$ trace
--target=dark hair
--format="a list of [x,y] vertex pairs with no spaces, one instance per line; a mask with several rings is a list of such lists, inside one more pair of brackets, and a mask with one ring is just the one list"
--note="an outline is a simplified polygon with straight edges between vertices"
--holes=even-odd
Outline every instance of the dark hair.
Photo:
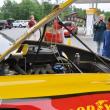
[[108,22],[110,22],[110,16],[108,19]]

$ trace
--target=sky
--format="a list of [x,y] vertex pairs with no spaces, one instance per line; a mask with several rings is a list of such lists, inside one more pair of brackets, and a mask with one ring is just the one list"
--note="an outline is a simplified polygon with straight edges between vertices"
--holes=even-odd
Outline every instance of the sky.
[[[100,3],[100,4],[98,4],[98,8],[105,11],[110,11],[110,3],[103,3],[103,4]],[[73,6],[77,7],[77,8],[88,9],[88,8],[91,8],[92,5],[91,4],[75,4],[75,3],[73,3]],[[5,0],[0,0],[0,6],[2,6],[3,5],[3,3]],[[16,2],[18,2],[18,3],[21,2],[21,0],[15,0]],[[46,0],[38,0],[40,3],[41,1],[46,1]],[[55,2],[56,0],[50,0],[50,1]],[[61,0],[58,0],[58,1],[61,1]],[[48,1],[48,0],[47,1]],[[64,1],[64,0],[63,0]]]
[[[98,8],[102,11],[110,11],[110,3],[100,3],[99,5],[98,3]],[[78,8],[87,9],[92,7],[92,4],[74,4],[76,3],[72,4]]]

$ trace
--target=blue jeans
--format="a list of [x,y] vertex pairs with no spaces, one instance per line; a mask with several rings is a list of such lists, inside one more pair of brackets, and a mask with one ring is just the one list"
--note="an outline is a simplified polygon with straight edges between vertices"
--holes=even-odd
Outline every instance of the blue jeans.
[[100,55],[102,55],[103,43],[104,42],[97,42],[97,53]]

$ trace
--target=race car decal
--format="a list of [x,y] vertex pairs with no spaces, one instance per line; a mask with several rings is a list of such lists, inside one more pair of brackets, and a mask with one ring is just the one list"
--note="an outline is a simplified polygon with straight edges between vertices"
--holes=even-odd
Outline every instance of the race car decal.
[[29,99],[25,99],[9,100],[3,100],[1,103],[0,108],[6,108],[10,110],[12,110],[9,108],[15,108],[19,110],[110,110],[110,93],[103,93],[99,94],[94,94],[82,95],[78,96],[80,95],[63,96],[48,98],[43,98]]

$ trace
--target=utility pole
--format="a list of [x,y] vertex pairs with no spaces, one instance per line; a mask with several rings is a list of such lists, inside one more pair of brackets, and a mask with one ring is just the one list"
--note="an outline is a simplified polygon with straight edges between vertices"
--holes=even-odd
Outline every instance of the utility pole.
[[96,2],[96,10],[98,7],[98,0]]
[[58,4],[58,0],[56,0],[56,4]]
[[94,8],[94,3],[92,3],[92,8]]

